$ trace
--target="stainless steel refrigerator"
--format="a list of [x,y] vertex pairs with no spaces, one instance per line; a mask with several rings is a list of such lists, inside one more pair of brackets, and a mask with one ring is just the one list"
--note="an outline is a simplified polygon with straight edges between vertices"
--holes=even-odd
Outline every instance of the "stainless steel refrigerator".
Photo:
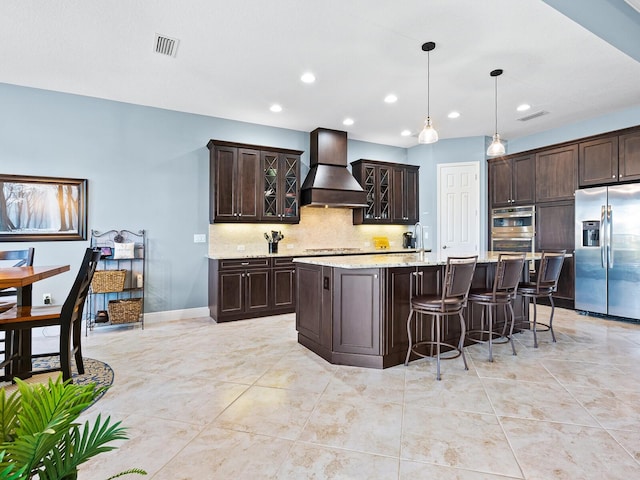
[[640,320],[640,183],[608,187],[599,187],[577,190],[575,196],[575,308],[583,311]]

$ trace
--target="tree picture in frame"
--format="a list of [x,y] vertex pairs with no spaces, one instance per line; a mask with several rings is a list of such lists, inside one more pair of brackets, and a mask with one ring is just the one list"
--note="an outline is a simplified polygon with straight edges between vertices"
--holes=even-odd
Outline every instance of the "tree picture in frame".
[[87,188],[87,179],[81,179],[10,175],[0,174],[0,241],[10,242],[15,241],[80,240],[86,240],[87,210],[86,206]]

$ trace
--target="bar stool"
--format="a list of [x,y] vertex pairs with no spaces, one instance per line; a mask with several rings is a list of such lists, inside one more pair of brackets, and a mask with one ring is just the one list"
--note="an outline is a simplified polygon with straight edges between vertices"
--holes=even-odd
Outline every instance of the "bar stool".
[[[505,337],[511,344],[513,355],[517,355],[512,337],[515,320],[513,305],[519,283],[522,276],[526,254],[505,253],[499,255],[492,289],[482,288],[471,290],[469,294],[469,302],[482,305],[481,329],[477,330],[469,330],[466,337],[471,341],[478,343],[488,342],[489,348],[489,361],[493,363],[493,337]],[[505,322],[501,333],[494,331],[494,312],[499,304],[504,307]],[[485,311],[488,311],[488,327],[484,330]],[[505,335],[508,323],[510,324],[509,335]],[[481,338],[473,338],[476,333],[481,333]],[[488,336],[488,340],[483,339],[484,334]],[[509,310],[511,322],[507,313],[507,309]]]
[[[520,283],[517,290],[517,294],[529,299],[533,300],[534,312],[533,321],[529,321],[533,328],[534,342],[534,348],[538,348],[537,335],[538,325],[545,327],[542,331],[550,331],[554,344],[556,340],[552,325],[555,307],[553,297],[553,293],[557,292],[557,284],[563,264],[566,250],[552,250],[547,251],[543,251],[537,274],[537,278],[535,282]],[[548,324],[537,322],[537,298],[548,298],[551,305],[551,312]],[[528,302],[523,302],[523,309],[528,306]]]
[[[440,370],[441,350],[442,346],[448,347],[457,352],[454,356],[443,357],[443,359],[452,359],[462,356],[466,371],[468,368],[463,348],[466,328],[462,311],[466,306],[469,292],[477,261],[477,255],[469,257],[449,257],[446,264],[441,295],[419,295],[411,297],[410,306],[410,311],[407,321],[407,329],[409,345],[404,365],[407,366],[412,353],[422,358],[433,357],[433,345],[436,349],[437,380],[441,379]],[[415,313],[429,315],[431,320],[431,339],[427,341],[419,341],[413,344],[411,322]],[[457,346],[442,342],[441,334],[443,318],[454,315],[458,315],[460,321],[461,335]],[[424,345],[431,345],[431,351],[429,355],[418,352],[417,348]],[[435,337],[434,334],[434,321],[435,323]]]

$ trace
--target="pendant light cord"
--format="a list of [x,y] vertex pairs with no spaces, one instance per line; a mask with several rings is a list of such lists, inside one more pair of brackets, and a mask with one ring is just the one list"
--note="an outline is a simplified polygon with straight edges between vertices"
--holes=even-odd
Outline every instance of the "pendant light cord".
[[498,106],[497,87],[497,80],[498,76],[495,76],[495,132],[493,133],[497,134],[498,132]]
[[428,103],[427,107],[427,117],[430,118],[430,51],[427,51],[428,60],[427,65],[427,87],[428,85],[427,92],[427,99]]

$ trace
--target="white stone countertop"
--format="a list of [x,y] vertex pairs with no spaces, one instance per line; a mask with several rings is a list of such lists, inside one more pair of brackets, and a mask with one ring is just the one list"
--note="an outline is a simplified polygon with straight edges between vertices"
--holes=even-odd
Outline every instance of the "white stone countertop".
[[[265,251],[264,253],[247,252],[225,253],[217,255],[208,255],[207,258],[216,260],[223,259],[259,258],[270,257],[293,257],[297,258],[306,257],[348,256],[352,257],[363,256],[368,256],[374,254],[381,256],[392,254],[405,254],[415,252],[415,249],[406,249],[398,247],[393,247],[388,249],[346,248],[328,248],[324,249],[320,248],[308,249],[288,249],[284,248],[280,249],[278,253],[270,254]],[[265,250],[267,249],[265,243]]]
[[[435,252],[425,252],[423,253],[414,252],[410,253],[396,253],[365,255],[356,256],[356,255],[324,257],[298,257],[294,258],[294,262],[348,269],[375,268],[410,267],[426,266],[445,265],[447,260],[447,256],[441,257]],[[500,252],[486,251],[478,254],[478,263],[496,263]],[[541,253],[532,254],[528,252],[526,260],[537,260],[541,258]]]

